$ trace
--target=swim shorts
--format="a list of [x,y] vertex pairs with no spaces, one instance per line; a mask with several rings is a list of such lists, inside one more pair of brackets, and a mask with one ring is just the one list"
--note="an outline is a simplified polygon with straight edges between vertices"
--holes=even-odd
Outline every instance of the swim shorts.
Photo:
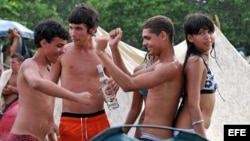
[[145,133],[142,133],[142,136],[140,138],[141,141],[162,141],[163,139],[153,135]]
[[81,114],[69,113],[63,112],[61,116],[59,128],[59,136],[60,134],[58,141],[87,141],[89,140],[96,135],[107,128],[111,127],[110,126],[107,116],[104,110],[98,112],[89,114]]
[[38,139],[30,135],[18,135],[10,133],[8,137],[7,141],[40,141]]

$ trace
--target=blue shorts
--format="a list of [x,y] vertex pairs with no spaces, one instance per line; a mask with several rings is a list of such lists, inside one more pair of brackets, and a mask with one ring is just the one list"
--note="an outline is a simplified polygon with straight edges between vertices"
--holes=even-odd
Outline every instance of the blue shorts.
[[145,133],[142,133],[142,136],[140,138],[141,141],[163,141],[161,140],[168,141],[173,141],[173,138],[167,139],[163,139],[153,135]]

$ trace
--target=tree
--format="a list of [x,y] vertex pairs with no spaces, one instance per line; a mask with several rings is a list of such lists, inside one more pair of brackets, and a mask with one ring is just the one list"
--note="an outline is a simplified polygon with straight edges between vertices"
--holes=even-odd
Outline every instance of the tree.
[[32,30],[33,30],[36,24],[40,21],[44,19],[53,17],[54,18],[58,18],[55,9],[50,9],[47,4],[44,4],[40,3],[40,0],[16,0],[11,1],[9,0],[2,0],[1,3],[0,7],[1,13],[1,18],[3,19],[16,21],[24,25]]
[[63,22],[67,27],[67,16],[77,4],[86,2],[96,8],[100,15],[100,26],[108,31],[116,27],[121,27],[123,31],[123,38],[122,40],[129,44],[142,50],[146,50],[142,47],[141,26],[143,21],[149,17],[156,15],[165,15],[171,18],[174,24],[176,33],[175,36],[175,44],[177,44],[184,40],[183,31],[183,25],[184,17],[189,13],[198,12],[196,11],[204,12],[210,15],[215,22],[215,15],[217,15],[220,22],[221,31],[236,48],[241,47],[245,47],[247,54],[250,54],[250,42],[247,40],[250,35],[249,27],[250,18],[250,11],[248,8],[250,5],[250,1],[246,0],[173,0],[156,0],[152,1],[140,0],[85,0],[59,0],[55,1],[47,0],[2,0],[0,7],[1,13],[0,15],[2,19],[13,20],[19,22],[24,25],[33,30],[36,24],[43,19],[54,18]]
[[62,0],[58,1],[60,0],[55,1],[47,0],[41,0],[41,2],[49,6],[49,8],[55,9],[56,13],[57,13],[57,17],[61,17],[60,18],[65,25],[68,25],[67,18],[70,13],[76,5],[83,3],[87,2],[85,1],[87,0]]
[[247,54],[250,54],[250,43],[247,39],[250,35],[250,31],[244,29],[248,29],[250,20],[250,11],[247,9],[250,5],[250,1],[244,0],[233,0],[229,1],[221,0],[159,0],[150,1],[138,0],[133,1],[121,0],[107,0],[103,1],[95,0],[88,0],[87,2],[95,7],[99,11],[100,15],[101,22],[100,26],[109,31],[116,27],[122,27],[124,35],[122,40],[129,44],[143,50],[145,49],[142,47],[141,26],[143,21],[147,18],[156,15],[160,14],[165,15],[171,18],[174,24],[176,33],[175,40],[175,44],[179,43],[184,40],[183,31],[183,25],[184,17],[189,13],[198,12],[203,12],[209,14],[215,22],[216,14],[219,18],[220,23],[222,32],[235,47],[240,47],[244,46],[247,50]]

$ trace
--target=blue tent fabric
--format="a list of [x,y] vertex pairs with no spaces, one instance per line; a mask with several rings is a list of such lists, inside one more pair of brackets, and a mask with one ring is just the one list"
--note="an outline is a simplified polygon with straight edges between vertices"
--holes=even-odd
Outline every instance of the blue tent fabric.
[[139,141],[138,139],[131,137],[124,133],[123,134],[122,128],[130,127],[134,127],[139,128],[139,127],[148,128],[158,128],[163,129],[175,131],[174,130],[181,132],[178,135],[170,139],[164,140],[165,141],[209,141],[196,133],[192,133],[176,128],[166,127],[162,126],[146,125],[125,125],[123,126],[118,126],[107,129],[97,135],[90,140],[91,141]]
[[7,37],[8,28],[9,29],[16,29],[20,32],[22,37],[25,38],[34,39],[34,32],[26,27],[17,22],[13,21],[4,20],[0,20],[0,37]]

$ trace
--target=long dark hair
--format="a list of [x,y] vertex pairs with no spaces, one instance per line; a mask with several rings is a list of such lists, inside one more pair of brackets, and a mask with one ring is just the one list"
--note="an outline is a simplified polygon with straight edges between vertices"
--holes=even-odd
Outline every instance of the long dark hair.
[[[184,63],[184,69],[186,65],[188,59],[192,54],[200,56],[202,55],[202,52],[198,50],[194,44],[187,39],[188,35],[197,35],[200,30],[201,29],[210,30],[208,31],[214,33],[215,31],[215,27],[213,22],[209,16],[205,14],[199,13],[195,13],[193,14],[187,15],[185,19],[184,26],[184,32],[187,45],[187,49],[185,58]],[[216,53],[214,53],[214,57],[212,54],[213,50],[215,52],[215,45],[213,42],[212,48],[210,52],[211,57],[216,58]]]

